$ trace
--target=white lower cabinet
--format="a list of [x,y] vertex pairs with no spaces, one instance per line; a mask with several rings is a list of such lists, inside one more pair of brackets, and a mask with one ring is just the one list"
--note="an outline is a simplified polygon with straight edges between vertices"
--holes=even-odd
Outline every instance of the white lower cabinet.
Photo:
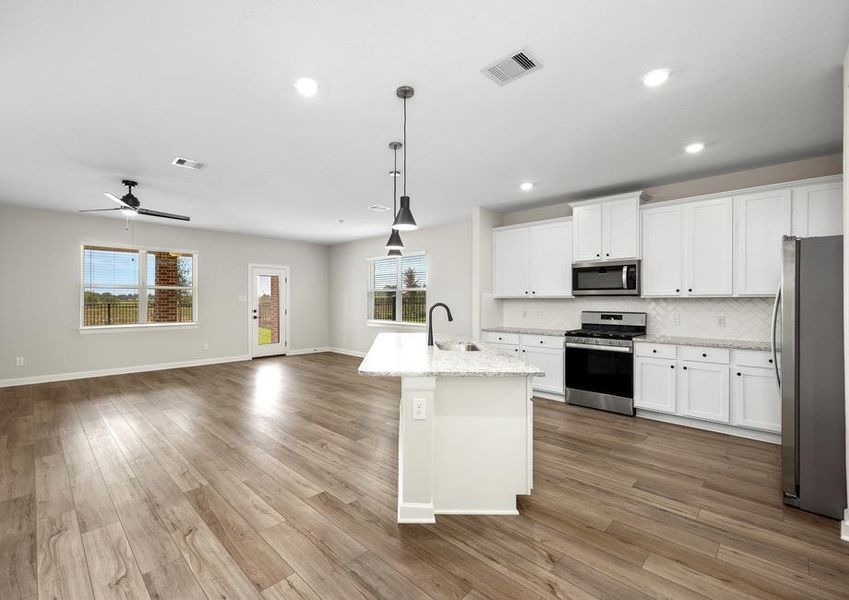
[[529,364],[545,370],[545,375],[533,377],[533,389],[549,393],[564,394],[564,362],[565,358],[563,349],[558,349],[539,347],[527,347],[523,345],[521,349],[522,359]]
[[778,386],[774,370],[770,369],[745,366],[731,366],[732,414],[733,424],[744,427],[774,432],[781,432],[781,406]]
[[634,350],[634,404],[637,409],[676,416],[676,423],[698,425],[701,420],[721,424],[724,432],[733,433],[751,430],[774,433],[781,432],[781,405],[779,388],[776,382],[772,356],[769,352],[645,343],[636,342]]
[[686,361],[681,361],[677,384],[678,415],[725,423],[729,423],[729,392],[728,369],[726,365]]
[[635,407],[659,412],[674,413],[676,409],[676,364],[675,360],[656,358],[635,357],[634,386],[634,403]]

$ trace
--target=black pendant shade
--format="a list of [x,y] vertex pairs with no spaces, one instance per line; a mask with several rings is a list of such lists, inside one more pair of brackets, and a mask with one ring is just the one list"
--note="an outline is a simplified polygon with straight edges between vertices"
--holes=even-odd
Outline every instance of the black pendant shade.
[[388,251],[387,256],[402,256],[402,254],[401,250],[397,249],[393,249]]
[[389,238],[385,246],[386,250],[402,250],[404,246],[399,233],[397,229],[393,229]]
[[401,196],[399,209],[392,227],[394,231],[407,231],[417,229],[417,225],[410,209],[410,196]]
[[[390,236],[385,246],[388,251],[388,256],[402,256],[401,250],[404,246],[398,230],[393,227]],[[394,163],[393,174],[398,173],[397,168],[397,151],[402,145],[400,142],[394,141],[389,144],[390,149],[392,149],[394,154]],[[397,217],[397,176],[393,176],[393,218]]]

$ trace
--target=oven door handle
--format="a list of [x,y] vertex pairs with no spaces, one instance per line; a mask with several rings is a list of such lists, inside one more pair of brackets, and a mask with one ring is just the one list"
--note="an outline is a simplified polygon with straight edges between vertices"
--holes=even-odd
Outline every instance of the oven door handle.
[[587,344],[568,342],[564,345],[568,348],[595,350],[610,352],[628,353],[632,353],[632,348],[625,346],[608,346],[593,344]]

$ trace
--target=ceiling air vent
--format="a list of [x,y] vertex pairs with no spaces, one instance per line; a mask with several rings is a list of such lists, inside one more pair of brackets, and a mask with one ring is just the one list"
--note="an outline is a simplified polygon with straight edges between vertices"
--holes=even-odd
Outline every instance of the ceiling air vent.
[[540,69],[542,66],[539,60],[534,57],[528,50],[524,49],[512,55],[495,62],[482,70],[482,73],[500,86],[513,81],[527,74]]
[[372,205],[367,208],[372,211],[378,212],[382,212],[390,209],[389,208],[389,207],[377,204]]
[[201,162],[186,158],[177,156],[179,157],[175,157],[171,164],[173,165],[182,167],[190,169],[197,170],[204,168],[206,164]]

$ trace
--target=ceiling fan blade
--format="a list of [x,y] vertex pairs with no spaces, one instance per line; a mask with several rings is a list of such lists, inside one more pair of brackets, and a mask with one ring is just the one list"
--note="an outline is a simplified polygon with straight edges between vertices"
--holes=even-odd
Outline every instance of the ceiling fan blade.
[[111,193],[105,192],[104,195],[105,196],[120,205],[121,207],[128,206],[125,202],[118,197]]
[[139,214],[148,216],[152,216],[171,219],[183,221],[190,221],[190,217],[176,214],[163,212],[143,208],[139,208],[135,210]]
[[115,211],[119,211],[124,210],[120,207],[115,207],[115,208],[93,209],[87,209],[76,211],[81,213],[90,212],[96,212]]

